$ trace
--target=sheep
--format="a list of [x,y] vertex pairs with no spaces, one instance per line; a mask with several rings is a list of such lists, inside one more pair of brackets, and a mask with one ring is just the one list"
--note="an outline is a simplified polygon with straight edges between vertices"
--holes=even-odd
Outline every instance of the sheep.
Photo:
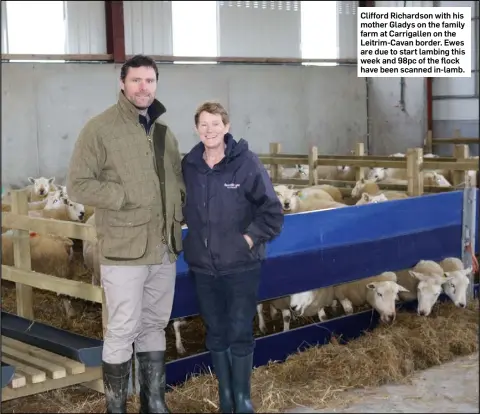
[[335,179],[337,180],[344,181],[355,181],[356,179],[356,168],[351,168],[353,167],[346,165],[342,165],[344,166],[339,166],[335,167],[337,168]]
[[[100,286],[101,284],[100,272],[99,253],[98,248],[96,243],[92,243],[91,241],[83,240],[82,250],[83,252],[83,258],[85,266],[92,274],[92,282],[91,282],[93,286]],[[95,227],[95,215],[93,215],[84,223]]]
[[[380,181],[389,178],[405,180],[407,179],[406,170],[407,169],[399,168],[374,167],[369,170],[366,178],[369,180]],[[402,153],[395,153],[388,156],[389,157],[404,158],[406,154]]]
[[47,197],[48,193],[58,190],[58,186],[54,184],[55,177],[46,178],[44,177],[35,178],[31,177],[28,177],[28,181],[32,184],[26,188],[30,188],[29,201],[40,201]]
[[424,185],[428,186],[443,187],[452,187],[451,183],[446,179],[444,175],[432,170],[426,170],[423,175],[423,179]]
[[338,175],[338,167],[335,166],[317,165],[316,170],[315,168],[316,174],[318,179],[331,180],[336,180]]
[[[71,263],[73,256],[73,241],[68,238],[60,236],[47,234],[48,235],[40,235],[30,231],[30,244],[31,266],[32,271],[67,279],[71,279]],[[2,265],[14,266],[14,259],[13,244],[15,236],[13,230],[9,230],[2,234]],[[72,318],[76,315],[72,306],[69,298],[62,297],[62,301],[67,317]]]
[[57,190],[48,194],[46,204],[43,210],[28,211],[28,216],[33,217],[50,218],[52,219],[68,221],[74,221],[83,222],[85,213],[84,206],[81,204],[73,202],[63,195],[62,190]]
[[291,313],[290,308],[301,316],[310,317],[317,315],[321,323],[327,319],[324,307],[334,307],[336,304],[334,297],[333,287],[326,287],[282,297],[275,299],[262,302],[257,305],[257,312],[259,323],[259,328],[262,333],[266,334],[266,326],[263,314],[263,308],[267,303],[270,308],[270,313],[271,319],[274,319],[279,309],[282,313],[283,321],[283,332],[290,330]]
[[300,190],[291,188],[294,186],[276,185],[274,189],[282,205],[284,212],[294,213],[295,212],[314,210],[316,205],[314,200],[325,199],[323,200],[334,202],[332,197],[325,191],[320,189],[312,190],[309,192],[308,196],[300,196]]
[[270,315],[272,319],[274,319],[279,309],[282,313],[283,321],[283,331],[288,331],[290,327],[291,316],[290,307],[290,296],[285,296],[272,300],[265,301],[257,304],[257,313],[259,324],[259,328],[262,333],[266,334],[266,326],[265,321],[263,315],[263,310],[264,306],[268,304],[270,309]]
[[290,304],[291,308],[302,316],[310,317],[316,314],[321,322],[325,321],[327,318],[324,307],[335,307],[337,303],[334,294],[334,286],[328,286],[328,287],[316,289],[291,295],[290,298]]
[[332,200],[337,202],[341,202],[343,201],[343,197],[341,192],[337,187],[330,185],[326,184],[322,184],[320,185],[316,185],[304,188],[300,190],[300,197],[309,195],[316,192],[316,190],[321,190],[326,192],[331,196]]
[[[367,193],[371,195],[377,195],[381,192],[386,196],[388,200],[401,199],[408,198],[408,195],[406,193],[399,191],[381,191],[378,185],[384,183],[384,181],[378,182],[378,183],[371,180],[367,180],[363,178],[357,181],[355,186],[352,190],[351,195],[354,198],[359,198],[363,193]],[[391,179],[386,181],[397,184],[405,184],[405,182],[401,182],[401,180],[393,180]]]
[[281,173],[282,178],[291,179],[308,179],[309,175],[309,167],[308,165],[296,164],[294,168],[284,167]]
[[417,299],[418,303],[417,308],[418,315],[423,316],[429,316],[433,307],[442,291],[442,284],[448,282],[453,277],[444,277],[444,272],[441,266],[433,260],[421,260],[410,270],[404,270],[397,272],[398,283],[406,288],[408,292],[400,292],[399,296],[401,300],[409,301]]
[[363,193],[360,199],[356,203],[356,205],[363,205],[382,202],[388,201],[387,197],[382,193],[380,193],[376,195],[371,195],[367,193]]
[[296,197],[291,200],[295,200],[288,211],[288,213],[294,213],[316,211],[348,207],[347,205],[323,198],[317,198],[318,194],[316,194],[303,199]]
[[472,267],[465,269],[463,262],[459,259],[455,257],[448,257],[439,262],[440,267],[444,270],[444,276],[448,279],[442,285],[443,291],[452,301],[457,307],[465,308],[467,301],[467,291],[470,281],[468,276],[472,271]]
[[353,314],[353,306],[361,306],[367,303],[380,314],[380,318],[383,322],[387,323],[394,320],[396,315],[395,301],[399,292],[407,292],[406,288],[397,283],[397,277],[394,272],[388,271],[375,276],[365,278],[355,281],[334,286],[334,298],[340,302],[346,314]]

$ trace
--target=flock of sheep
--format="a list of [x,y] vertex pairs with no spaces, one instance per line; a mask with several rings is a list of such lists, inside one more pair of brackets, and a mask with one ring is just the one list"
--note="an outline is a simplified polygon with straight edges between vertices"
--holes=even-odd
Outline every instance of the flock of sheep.
[[[350,314],[356,306],[369,305],[379,313],[383,322],[391,321],[395,316],[395,301],[399,296],[403,300],[418,299],[418,314],[428,316],[440,293],[444,292],[458,306],[465,307],[468,282],[468,275],[473,269],[464,269],[462,262],[456,258],[448,258],[439,263],[421,260],[414,268],[395,272],[385,272],[379,275],[344,284],[313,290],[259,303],[257,307],[259,327],[262,332],[266,332],[263,310],[264,305],[269,305],[272,318],[281,310],[283,316],[284,330],[288,330],[293,309],[294,315],[307,316],[317,315],[321,321],[326,319],[325,307],[336,307],[339,301],[345,313]],[[94,208],[70,201],[66,186],[55,185],[55,178],[29,178],[28,193],[29,216],[86,223],[94,226]],[[30,232],[32,270],[68,279],[72,278],[73,241],[67,237]],[[275,190],[286,214],[348,207],[339,189],[331,185],[317,185],[299,189],[284,185],[275,185]],[[378,184],[385,183],[406,184],[406,169],[373,168],[368,171],[367,178],[359,180],[351,191],[351,195],[357,205],[381,202],[409,197],[403,191],[380,191]],[[349,181],[355,181],[356,170],[347,166],[339,167],[317,166],[316,171],[319,179]],[[85,267],[92,273],[92,284],[100,286],[100,272],[96,245],[83,241],[83,256]],[[2,264],[13,266],[13,231],[2,227]],[[435,186],[450,186],[450,171],[424,171],[425,184]],[[298,166],[294,168],[280,168],[283,178],[308,178],[308,166]],[[189,318],[181,318],[173,320],[177,351],[181,354],[185,353],[180,330]],[[67,317],[74,317],[75,313],[68,298],[61,298]],[[11,211],[11,197],[8,191],[2,198],[2,211]],[[405,154],[391,154],[397,157]],[[435,156],[427,153],[424,157]]]

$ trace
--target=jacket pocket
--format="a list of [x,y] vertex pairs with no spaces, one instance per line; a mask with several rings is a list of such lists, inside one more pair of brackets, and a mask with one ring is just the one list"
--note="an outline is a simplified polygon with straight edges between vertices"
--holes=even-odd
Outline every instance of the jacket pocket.
[[240,232],[237,232],[226,235],[219,235],[211,241],[215,243],[212,247],[213,256],[216,267],[220,270],[224,270],[233,269],[237,267],[241,267],[256,260],[253,252],[248,243]]
[[172,239],[173,237],[172,244],[175,249],[175,253],[178,254],[183,250],[182,231],[182,223],[184,219],[181,206],[176,204],[174,207],[174,212],[172,224]]
[[103,237],[100,243],[100,248],[103,256],[108,259],[115,260],[126,260],[137,259],[143,256],[146,252],[148,239],[148,224],[151,219],[151,213],[150,209],[144,208],[137,208],[137,209],[117,211],[111,210],[105,211],[103,225]]

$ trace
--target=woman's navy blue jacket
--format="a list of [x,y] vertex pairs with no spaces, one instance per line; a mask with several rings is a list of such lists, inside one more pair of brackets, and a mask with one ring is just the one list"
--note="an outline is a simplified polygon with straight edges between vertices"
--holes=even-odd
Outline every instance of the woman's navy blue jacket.
[[[236,142],[228,132],[225,136],[226,149],[224,159],[211,170],[203,159],[204,145],[200,142],[182,160],[183,175],[186,187],[186,198],[183,212],[188,229],[187,235],[183,242],[184,259],[191,270],[195,272],[219,275],[244,271],[258,267],[265,256],[265,243],[279,235],[283,227],[284,217],[281,204],[274,191],[273,186],[265,168],[256,155],[248,149],[248,143],[242,139]],[[252,250],[242,235],[248,234],[254,243]]]

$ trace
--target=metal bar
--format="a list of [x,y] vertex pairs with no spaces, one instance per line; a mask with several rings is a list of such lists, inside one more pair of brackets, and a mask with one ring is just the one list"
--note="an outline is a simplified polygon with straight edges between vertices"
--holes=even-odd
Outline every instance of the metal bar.
[[107,62],[112,61],[114,55],[110,54],[1,54],[1,60],[4,61],[17,60],[21,61],[52,60],[79,61],[98,61]]
[[[469,185],[467,185],[463,192],[463,204],[462,227],[462,260],[465,268],[472,267],[473,263],[473,255],[475,251],[475,240],[476,218],[476,188]],[[469,276],[470,283],[468,287],[467,296],[468,301],[472,300],[474,296],[473,288],[474,284],[474,274],[472,270]]]
[[113,55],[113,61],[116,63],[124,63],[126,59],[125,47],[124,28],[123,1],[117,1],[107,0],[105,3],[106,35],[107,45],[107,52]]
[[461,100],[476,99],[480,98],[480,97],[478,94],[474,94],[472,95],[446,95],[432,96],[432,100],[444,100],[457,99]]
[[432,78],[426,78],[426,89],[427,111],[427,130],[429,131],[433,131],[433,85]]
[[[479,33],[479,22],[477,21],[478,22],[474,22],[474,29],[476,42],[475,53],[474,60],[475,58],[474,64],[477,71],[480,69],[478,66],[479,58],[479,47],[478,43]],[[474,79],[475,88],[475,92],[478,96],[480,94],[479,85],[479,78],[478,74],[476,75]],[[476,20],[478,20],[480,16],[479,15],[479,3],[478,1],[474,3],[474,9],[476,17]]]
[[[151,55],[150,55],[151,58],[158,62],[172,62],[176,61],[193,62],[214,62],[237,63],[253,63],[276,64],[291,64],[314,63],[329,63],[348,64],[357,65],[357,59],[312,59],[290,58],[272,58],[264,57],[266,58],[252,57],[232,57],[220,56],[216,57],[188,56]],[[127,59],[132,55],[127,55]]]

